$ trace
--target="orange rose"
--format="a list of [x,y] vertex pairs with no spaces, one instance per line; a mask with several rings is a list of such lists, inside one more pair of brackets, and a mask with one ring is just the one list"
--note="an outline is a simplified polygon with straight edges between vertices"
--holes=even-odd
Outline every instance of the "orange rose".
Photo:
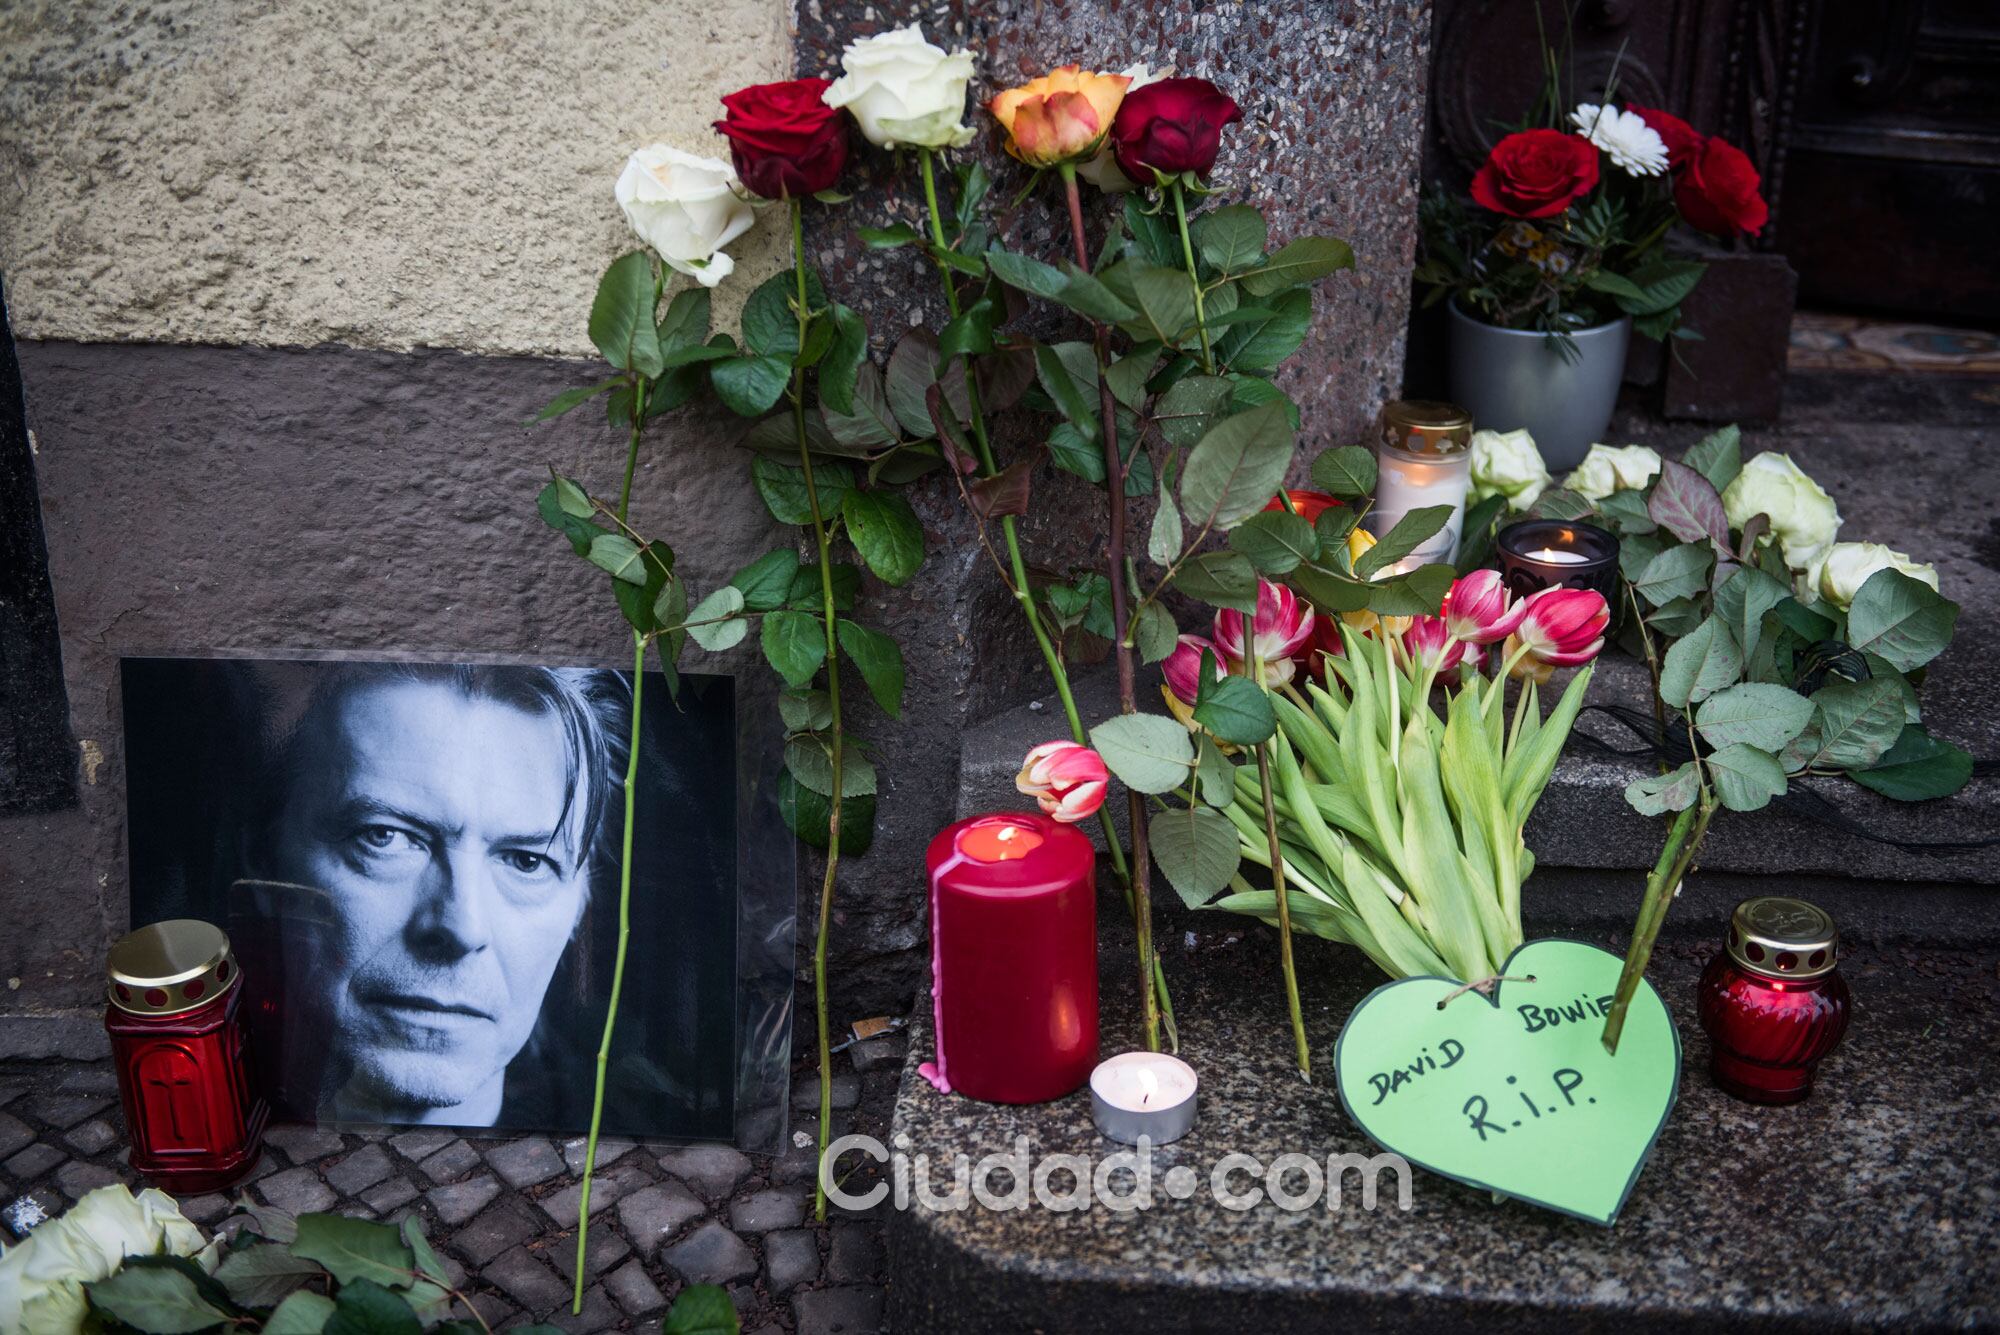
[[1006,150],[1028,166],[1044,168],[1091,157],[1100,148],[1122,102],[1131,79],[1123,74],[1085,73],[1075,64],[1058,68],[1019,87],[1000,92],[987,106],[1006,132]]

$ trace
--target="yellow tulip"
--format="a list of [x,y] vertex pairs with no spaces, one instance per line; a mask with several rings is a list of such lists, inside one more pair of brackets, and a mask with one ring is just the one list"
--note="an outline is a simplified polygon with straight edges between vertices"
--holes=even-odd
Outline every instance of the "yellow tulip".
[[1123,74],[1086,73],[1077,65],[1066,65],[1018,87],[999,92],[987,105],[1006,132],[1006,149],[1029,167],[1045,168],[1092,157],[1102,145],[1132,79]]

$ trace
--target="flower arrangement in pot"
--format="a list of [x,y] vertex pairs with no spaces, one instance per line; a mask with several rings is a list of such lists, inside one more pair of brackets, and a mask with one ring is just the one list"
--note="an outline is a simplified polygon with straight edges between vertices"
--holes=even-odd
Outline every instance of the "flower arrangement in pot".
[[1761,231],[1768,214],[1755,168],[1743,152],[1663,110],[1614,101],[1616,81],[1601,104],[1565,98],[1553,74],[1527,126],[1501,137],[1471,180],[1469,202],[1439,189],[1427,195],[1420,208],[1422,254],[1415,276],[1426,289],[1426,305],[1450,298],[1450,393],[1483,429],[1528,429],[1553,467],[1574,467],[1611,420],[1631,332],[1658,339],[1699,337],[1681,324],[1681,307],[1707,266],[1668,254],[1665,242],[1678,222],[1723,240]]

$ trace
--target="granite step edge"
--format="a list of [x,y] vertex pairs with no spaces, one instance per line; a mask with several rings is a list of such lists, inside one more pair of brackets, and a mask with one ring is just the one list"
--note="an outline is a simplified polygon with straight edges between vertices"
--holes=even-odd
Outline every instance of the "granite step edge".
[[[1713,823],[1701,860],[1707,870],[1746,873],[1795,873],[1901,882],[1945,882],[2000,886],[2000,845],[1964,853],[1936,855],[1897,849],[1792,813],[1780,805],[1756,813],[1726,813]],[[1652,771],[1638,759],[1591,754],[1571,742],[1529,822],[1526,836],[1542,867],[1641,871],[1653,867],[1665,838],[1664,823],[1641,816],[1623,800],[1626,785]],[[1883,836],[1918,842],[2000,839],[2000,779],[1978,779],[1952,798],[1913,804],[1894,802],[1843,779],[1811,779],[1804,785],[1831,804],[1841,819]],[[959,815],[1018,807],[1023,801],[1013,786],[1022,756],[1035,744],[1069,735],[1059,705],[1053,695],[1000,711],[965,729],[961,736]],[[1117,712],[1115,680],[1109,671],[1097,668],[1073,683],[1077,705],[1086,722]],[[1630,694],[1641,666],[1614,660],[1604,675],[1619,697]],[[1126,825],[1122,802],[1107,806],[1122,839]],[[1082,827],[1101,845],[1102,836],[1095,821]],[[1152,710],[1157,694],[1140,698],[1141,709]]]

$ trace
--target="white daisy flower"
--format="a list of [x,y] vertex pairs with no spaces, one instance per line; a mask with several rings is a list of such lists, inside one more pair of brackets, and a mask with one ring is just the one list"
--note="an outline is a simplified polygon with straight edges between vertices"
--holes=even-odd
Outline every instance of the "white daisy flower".
[[1638,114],[1609,106],[1584,103],[1571,113],[1572,122],[1587,140],[1610,156],[1613,162],[1629,174],[1637,176],[1657,176],[1667,169],[1669,157],[1665,142]]

